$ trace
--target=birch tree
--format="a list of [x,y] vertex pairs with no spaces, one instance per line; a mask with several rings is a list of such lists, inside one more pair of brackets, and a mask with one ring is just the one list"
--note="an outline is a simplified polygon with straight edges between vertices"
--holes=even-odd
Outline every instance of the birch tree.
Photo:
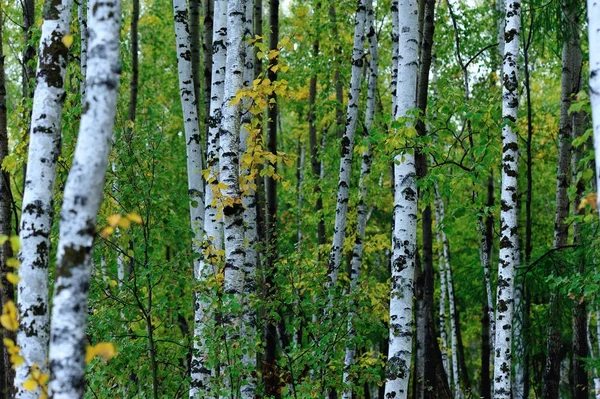
[[21,251],[19,255],[20,263],[19,273],[20,279],[17,289],[20,320],[20,327],[17,333],[17,341],[25,361],[16,371],[15,384],[17,398],[37,398],[40,394],[39,389],[32,391],[25,390],[22,384],[27,380],[31,365],[37,364],[42,373],[47,373],[48,342],[49,336],[48,293],[48,259],[50,251],[50,235],[54,215],[53,194],[57,163],[60,153],[62,109],[65,97],[64,83],[66,73],[68,49],[62,39],[69,34],[70,29],[72,0],[52,0],[47,3],[44,11],[36,76],[36,86],[33,102],[27,170],[23,196],[20,237]]
[[[255,139],[250,130],[252,126],[252,115],[250,111],[250,99],[244,99],[241,121],[240,142],[241,165],[240,169],[241,173],[247,180],[242,191],[243,219],[245,248],[243,293],[244,301],[244,311],[242,323],[242,340],[244,347],[242,358],[244,384],[241,388],[241,399],[251,399],[255,398],[256,384],[255,372],[256,366],[256,351],[254,345],[257,329],[257,313],[250,300],[256,293],[257,284],[256,279],[256,273],[259,262],[259,256],[257,247],[258,241],[257,210],[257,193],[253,187],[254,183],[253,173],[249,163],[244,163],[244,153],[253,146]],[[251,86],[254,79],[254,66],[253,47],[247,39],[244,45],[244,62],[243,87]],[[244,38],[248,39],[253,37],[253,26],[254,0],[245,0]]]
[[193,232],[192,247],[194,258],[194,276],[200,273],[201,244],[204,226],[204,190],[202,178],[201,144],[195,95],[193,86],[192,69],[189,55],[191,51],[188,24],[188,13],[185,0],[173,0],[173,4],[179,80],[180,96],[182,105],[186,146],[186,152],[190,217],[190,224]]
[[[568,191],[570,184],[571,162],[571,142],[574,130],[574,118],[568,113],[572,98],[580,89],[582,57],[576,30],[577,28],[573,23],[573,15],[568,12],[568,6],[564,5],[565,39],[562,50],[561,98],[560,117],[558,136],[559,142],[556,187],[556,204],[553,245],[555,249],[560,249],[568,244],[569,223],[565,223],[569,213],[569,204]],[[562,349],[561,338],[562,333],[561,322],[561,302],[556,288],[550,296],[547,338],[548,353],[544,375],[544,398],[558,398],[559,394],[560,366]]]
[[[220,147],[219,152],[220,169],[219,173],[220,199],[222,205],[224,232],[224,243],[225,257],[223,290],[226,296],[223,320],[226,330],[226,335],[229,342],[234,342],[239,338],[241,323],[239,312],[234,310],[236,304],[242,303],[242,294],[244,287],[244,267],[245,253],[243,215],[243,209],[239,179],[239,151],[241,102],[233,101],[243,82],[245,48],[243,41],[244,36],[245,0],[229,0],[227,4],[227,52],[225,74],[223,113],[222,125],[219,134]],[[234,389],[233,378],[227,370],[224,370],[232,390]],[[229,359],[229,364],[238,361],[238,359]]]
[[[194,276],[199,281],[204,281],[210,273],[203,261],[202,246],[202,241],[204,237],[205,201],[204,183],[202,179],[202,153],[196,101],[192,68],[190,38],[188,24],[188,12],[185,0],[173,0],[173,7],[179,80],[180,96],[182,106],[186,146],[186,151],[190,221],[190,226],[193,232],[191,245],[192,245]],[[210,372],[207,368],[199,367],[198,346],[206,340],[202,335],[204,319],[204,311],[208,306],[201,302],[197,293],[195,306],[196,312],[194,344],[191,373],[190,398],[194,398],[197,394],[202,393],[206,394],[209,384],[207,380],[210,376]],[[209,192],[212,186],[207,186]]]
[[[412,349],[412,330],[413,326],[412,309],[414,262],[416,246],[417,194],[414,154],[408,149],[403,152],[396,154],[394,160],[394,205],[392,243],[392,268],[390,302],[389,355],[387,365],[385,391],[386,397],[407,398]],[[399,21],[398,26],[399,48],[398,69],[396,93],[396,108],[393,118],[397,119],[406,116],[408,111],[416,107],[416,84],[418,68],[418,14],[416,1],[398,0]]]
[[496,304],[494,376],[494,398],[501,399],[511,397],[511,383],[512,331],[515,273],[516,269],[519,265],[519,250],[517,226],[518,210],[517,205],[518,139],[514,129],[517,120],[518,102],[518,66],[521,5],[520,0],[506,0],[506,13],[505,40],[503,64],[502,113],[503,118],[502,137],[503,152],[502,157],[501,220],[501,229],[497,295]]
[[[204,201],[204,244],[209,250],[208,256],[200,258],[200,264],[195,277],[200,282],[205,282],[209,276],[217,274],[219,257],[217,253],[223,249],[222,235],[223,231],[222,223],[217,217],[217,208],[215,198],[219,168],[219,133],[222,117],[221,110],[223,103],[223,91],[225,75],[227,24],[227,0],[215,0],[214,5],[213,28],[211,86],[210,108],[207,120],[208,129],[207,134],[207,166],[208,170]],[[211,301],[210,296],[210,289],[197,292],[195,299],[194,332],[194,348],[191,364],[191,371],[190,398],[200,398],[210,394],[210,384],[211,370],[208,364],[207,335],[214,315],[209,311]]]
[[346,128],[342,137],[341,148],[342,157],[340,164],[333,240],[328,265],[328,288],[332,288],[337,282],[344,244],[348,206],[351,168],[356,127],[358,119],[358,105],[360,97],[360,84],[362,76],[366,13],[366,0],[358,0],[356,11],[352,59],[352,70],[346,117]]
[[120,71],[119,51],[121,4],[119,0],[108,2],[91,0],[88,19],[89,39],[88,68],[86,83],[86,96],[74,158],[65,187],[60,219],[55,289],[53,299],[49,358],[50,363],[49,397],[56,399],[83,398],[84,388],[86,333],[86,322],[91,271],[91,255],[97,215],[101,203],[115,117]]
[[[349,296],[355,295],[359,281],[362,262],[364,240],[369,213],[367,203],[367,187],[366,180],[369,175],[372,162],[371,145],[369,141],[370,131],[375,117],[376,107],[376,97],[378,78],[378,58],[377,37],[373,20],[372,0],[366,0],[366,33],[369,43],[369,50],[370,54],[367,97],[367,105],[363,130],[364,138],[368,141],[366,149],[361,154],[361,166],[359,184],[359,202],[357,208],[357,231],[352,254]],[[346,386],[342,394],[342,399],[352,399],[352,394],[350,375],[350,369],[355,361],[356,345],[353,341],[356,336],[356,331],[354,326],[355,306],[353,300],[348,317],[348,331],[346,348],[344,360],[343,382]]]
[[[596,169],[596,187],[600,187],[600,3],[593,0],[587,0],[588,30],[588,36],[590,45],[589,52],[589,91],[592,110],[593,134],[594,149],[596,162],[595,161]],[[600,195],[597,198],[597,208],[600,213]]]

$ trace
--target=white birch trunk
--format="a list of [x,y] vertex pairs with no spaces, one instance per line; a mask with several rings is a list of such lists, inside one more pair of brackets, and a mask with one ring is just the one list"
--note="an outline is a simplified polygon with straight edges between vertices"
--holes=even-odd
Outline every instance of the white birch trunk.
[[[394,211],[393,222],[390,309],[389,356],[387,363],[385,393],[386,397],[407,398],[409,383],[412,349],[412,339],[413,319],[412,315],[414,287],[413,281],[417,230],[417,196],[414,154],[409,150],[405,153],[396,155],[394,162]],[[418,13],[416,1],[400,0],[398,4],[399,22],[399,54],[403,57],[398,59],[397,98],[396,111],[393,117],[397,119],[416,107],[416,89],[418,65]]]
[[[222,111],[222,122],[219,140],[220,145],[219,156],[220,166],[219,183],[224,187],[220,189],[220,201],[222,205],[224,232],[225,263],[224,268],[224,307],[223,320],[227,342],[234,342],[239,340],[241,331],[241,312],[230,310],[234,304],[242,304],[242,295],[244,287],[244,273],[245,251],[243,217],[243,209],[239,179],[240,120],[241,112],[241,102],[231,103],[237,92],[242,87],[244,68],[244,39],[245,0],[229,0],[227,4],[227,52],[225,73],[224,100]],[[230,356],[228,360],[229,366],[241,360]],[[226,378],[226,383],[233,390],[234,382]],[[225,365],[224,376],[229,375]],[[240,381],[240,386],[245,385],[245,381]]]
[[511,399],[511,372],[513,315],[515,271],[520,263],[517,226],[518,211],[517,204],[518,145],[517,136],[513,128],[516,124],[518,107],[518,75],[519,45],[521,5],[519,0],[506,0],[506,15],[505,40],[503,67],[503,127],[502,131],[503,147],[501,205],[501,230],[497,296],[496,305],[494,375],[494,399]]
[[[196,272],[195,277],[199,283],[205,282],[209,276],[217,274],[218,270],[219,257],[215,251],[221,251],[223,247],[222,230],[222,223],[217,217],[217,207],[215,199],[215,193],[219,168],[219,132],[222,117],[221,110],[223,103],[223,91],[225,74],[227,22],[227,0],[214,0],[213,29],[213,47],[210,111],[207,121],[209,127],[207,140],[208,144],[207,157],[208,176],[206,182],[204,209],[204,245],[209,248],[209,255],[200,259],[200,266]],[[189,395],[190,399],[206,398],[211,396],[211,386],[210,381],[212,371],[208,364],[209,354],[206,345],[214,315],[209,310],[212,299],[212,292],[210,288],[198,291],[195,296],[194,333],[194,348],[191,364],[191,379]]]
[[445,244],[447,246],[445,234],[442,229],[444,225],[445,209],[443,201],[439,193],[437,185],[435,183],[435,206],[437,230],[436,235],[439,247],[438,254],[439,261],[440,289],[439,318],[440,329],[441,351],[442,360],[447,377],[449,386],[452,386],[452,377],[448,355],[448,344],[446,322],[446,300],[448,296],[448,287],[446,269],[446,264],[450,264],[446,256]]
[[367,187],[365,179],[369,177],[372,160],[371,145],[369,140],[371,127],[374,120],[376,108],[376,96],[378,77],[378,59],[377,38],[373,21],[372,0],[366,0],[366,33],[369,43],[370,56],[367,98],[367,104],[363,134],[368,143],[365,151],[361,155],[362,161],[359,182],[359,200],[357,212],[357,231],[352,256],[349,295],[352,301],[348,315],[347,340],[344,361],[343,377],[344,389],[342,393],[342,399],[352,399],[352,388],[350,378],[350,369],[355,361],[356,345],[353,341],[356,335],[356,331],[354,327],[354,321],[356,305],[352,299],[360,278],[365,233],[369,214],[367,204]]
[[[593,0],[587,0],[587,5],[589,44],[589,68],[590,72],[589,83],[589,89],[592,112],[593,129],[596,172],[596,187],[600,187],[600,3]],[[598,211],[600,212],[600,195],[597,198]]]
[[452,272],[449,260],[449,247],[446,235],[442,231],[443,254],[445,265],[446,280],[448,293],[450,326],[451,334],[451,352],[452,376],[454,383],[454,390],[455,398],[461,398],[463,395],[462,389],[460,383],[460,376],[458,358],[458,330],[459,326],[456,325],[456,311]]
[[336,204],[336,213],[333,240],[328,265],[328,277],[327,288],[332,289],[337,282],[343,251],[345,235],[349,196],[350,178],[355,132],[358,119],[358,107],[360,96],[360,86],[362,75],[365,32],[366,10],[365,0],[358,0],[355,20],[353,50],[352,55],[352,69],[346,119],[346,128],[342,138],[341,149],[342,157],[340,163],[338,188]]
[[244,54],[243,32],[244,28],[244,0],[229,0],[227,6],[227,56],[226,61],[222,127],[220,131],[220,169],[219,180],[227,187],[220,190],[221,200],[223,204],[225,248],[224,290],[226,294],[241,295],[244,279],[243,269],[245,249],[244,243],[243,212],[239,182],[239,150],[241,103],[234,104],[230,103],[243,84]]
[[88,296],[91,268],[91,253],[95,232],[96,219],[101,202],[113,131],[121,66],[119,59],[119,49],[121,6],[120,1],[104,2],[92,0],[89,7],[92,11],[88,17],[89,43],[88,71],[86,81],[86,95],[78,139],[72,164],[65,187],[60,221],[56,276],[52,312],[50,352],[50,371],[49,396],[54,399],[78,399],[83,397],[84,387],[86,333],[85,329],[88,310]]
[[192,249],[194,260],[194,272],[197,276],[200,265],[199,260],[201,256],[201,243],[204,225],[204,190],[202,176],[202,153],[196,102],[193,83],[191,60],[191,49],[188,22],[188,12],[185,0],[173,0],[174,19],[177,57],[180,97],[182,106],[186,146],[186,155],[190,219],[191,228],[193,232]]
[[[249,185],[246,192],[242,194],[244,238],[246,244],[243,270],[244,272],[243,295],[244,301],[242,321],[242,334],[241,343],[245,350],[242,355],[242,364],[244,368],[243,377],[244,381],[240,391],[242,399],[254,399],[256,388],[256,352],[254,344],[257,332],[257,316],[252,304],[248,300],[256,295],[257,284],[256,279],[256,271],[259,261],[258,254],[256,246],[258,242],[257,217],[257,198],[256,191]],[[243,108],[243,115],[241,119],[240,142],[240,153],[243,157],[249,145],[253,145],[254,138],[250,135],[248,130],[251,126],[252,115],[249,110],[250,106],[250,99],[244,99],[242,104]],[[244,47],[245,58],[244,62],[243,87],[252,86],[254,78],[254,61],[253,46],[246,41]],[[246,39],[253,37],[253,16],[254,0],[245,0],[245,10],[244,35]],[[241,174],[247,176],[251,175],[251,167],[240,167]]]
[[526,346],[524,336],[523,325],[525,316],[523,298],[523,278],[521,278],[516,283],[514,293],[515,309],[513,321],[514,331],[513,329],[514,349],[514,355],[515,359],[514,364],[514,381],[512,397],[514,399],[523,399],[525,396],[525,369],[524,362]]
[[20,327],[17,333],[17,343],[25,360],[22,366],[16,368],[15,385],[17,398],[38,398],[41,392],[39,389],[32,391],[25,390],[22,384],[28,379],[30,367],[36,363],[43,374],[49,372],[47,363],[49,334],[48,291],[48,260],[50,249],[50,235],[54,215],[53,194],[56,172],[56,165],[60,154],[62,110],[65,96],[64,83],[66,73],[68,50],[62,42],[62,38],[69,33],[71,18],[72,0],[56,0],[46,3],[38,53],[39,57],[36,75],[36,87],[33,101],[28,160],[22,207],[20,239],[21,246],[19,275],[21,279],[17,287],[18,306],[20,317]]

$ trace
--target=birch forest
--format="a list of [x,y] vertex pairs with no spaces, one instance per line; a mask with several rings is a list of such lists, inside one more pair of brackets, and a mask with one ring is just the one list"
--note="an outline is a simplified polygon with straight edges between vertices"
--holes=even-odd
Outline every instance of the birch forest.
[[279,399],[283,398],[372,399],[600,399],[600,51],[600,4],[599,0],[62,0],[0,0],[0,399]]

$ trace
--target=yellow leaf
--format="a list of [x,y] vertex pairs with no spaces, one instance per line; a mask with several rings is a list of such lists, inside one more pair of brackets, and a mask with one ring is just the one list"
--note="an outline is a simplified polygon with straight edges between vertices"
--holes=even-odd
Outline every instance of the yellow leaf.
[[101,342],[93,346],[87,346],[86,351],[86,363],[90,363],[93,358],[98,355],[103,357],[104,359],[109,360],[113,358],[117,353],[115,348],[113,344],[109,342]]
[[17,354],[13,354],[15,355],[11,355],[10,360],[13,366],[11,367],[14,369],[17,367],[21,366],[24,363],[25,359],[21,356]]
[[7,240],[8,242],[9,237],[8,235],[0,235],[0,245],[3,245]]
[[112,287],[116,287],[118,285],[117,281],[113,280],[111,280],[110,279],[109,284]]
[[29,379],[22,384],[24,389],[25,389],[28,391],[34,391],[39,386],[37,381],[30,377],[30,379]]
[[131,224],[131,221],[127,218],[121,218],[118,223],[118,227],[119,226],[125,229],[129,228]]
[[128,213],[126,216],[130,221],[140,225],[143,223],[140,215],[136,213]]
[[15,331],[18,329],[17,310],[15,305],[13,301],[8,301],[3,307],[3,313],[0,317],[0,324],[5,328],[10,331]]
[[72,35],[64,35],[62,39],[62,43],[66,46],[64,47],[70,48],[72,45],[74,40]]
[[102,238],[106,238],[111,235],[114,231],[114,228],[109,226],[108,226],[101,231],[100,235]]
[[12,249],[14,253],[18,253],[20,249],[20,244],[19,237],[17,236],[13,236],[8,240],[10,240],[11,248]]
[[19,260],[15,258],[11,258],[7,259],[7,266],[14,268],[18,268],[20,264]]
[[121,215],[116,214],[108,217],[108,222],[111,227],[115,228],[121,219]]
[[586,199],[589,203],[592,209],[595,210],[597,205],[597,197],[598,199],[597,193],[591,193],[586,195]]
[[20,277],[17,275],[11,272],[8,272],[6,275],[7,280],[12,284],[15,285],[20,281]]

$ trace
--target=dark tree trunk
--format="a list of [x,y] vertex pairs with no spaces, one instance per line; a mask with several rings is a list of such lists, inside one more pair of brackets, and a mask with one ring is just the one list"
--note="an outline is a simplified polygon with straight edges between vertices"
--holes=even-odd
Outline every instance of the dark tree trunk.
[[203,119],[199,116],[202,115],[200,97],[200,76],[201,72],[200,67],[200,0],[189,0],[189,21],[190,41],[191,53],[192,75],[194,91],[196,102],[197,112],[199,121]]
[[[321,172],[321,164],[319,158],[319,144],[317,136],[316,115],[315,107],[317,90],[317,72],[310,77],[309,88],[309,112],[308,116],[309,128],[309,139],[311,155],[311,170],[313,177],[317,182],[315,185],[314,190],[317,195],[315,210],[319,216],[319,220],[317,228],[317,242],[319,246],[325,244],[325,231],[324,216],[322,213],[323,205],[323,201],[321,193],[321,188],[319,183]],[[319,41],[317,38],[313,44],[313,48],[312,55],[315,60],[319,57]]]
[[[214,0],[204,0],[204,17],[203,26],[204,30],[203,35],[203,65],[204,85],[203,89],[204,99],[204,124],[205,140],[208,140],[208,133],[209,125],[206,120],[210,114],[210,104],[212,84],[212,58],[213,50],[212,46],[213,40],[213,26]],[[196,101],[200,102],[200,97],[196,95]],[[207,144],[202,146],[207,149]],[[260,3],[260,1],[256,1],[256,3]],[[196,72],[194,72],[194,76],[196,76]]]
[[[7,112],[6,95],[5,67],[4,63],[5,57],[0,47],[0,164],[8,154]],[[4,171],[0,175],[0,234],[11,236],[11,202],[10,179],[8,172]],[[10,357],[2,342],[0,356],[0,398],[5,398],[9,399],[14,397],[14,371],[11,366]],[[10,244],[7,242],[0,247],[0,307],[9,301],[14,301],[14,289],[12,284],[7,281],[6,274],[11,270],[7,265],[7,260],[11,255]],[[2,328],[2,338],[11,340],[16,343],[15,333]],[[3,28],[2,7],[0,4],[0,43],[3,43],[2,38]]]
[[[493,339],[490,335],[490,310],[486,299],[484,301],[482,323],[482,345],[481,364],[480,397],[484,399],[491,399],[490,360],[491,346],[490,339]],[[487,256],[488,262],[491,263],[491,258],[493,247],[493,216],[490,212],[486,218],[485,223],[485,242],[487,246],[485,249]],[[494,185],[493,172],[491,172],[488,178],[487,191],[487,201],[486,205],[490,208],[494,205]]]
[[483,399],[491,399],[490,372],[490,326],[489,313],[487,303],[485,303],[483,307],[482,323],[482,331],[481,338],[482,342],[481,347],[481,366],[480,389],[479,396]]
[[[32,28],[35,24],[35,0],[21,0],[23,11],[23,23],[22,27],[25,46],[23,53],[22,68],[22,77],[23,81],[22,88],[22,93],[24,101],[32,101],[33,99],[35,84],[35,63],[34,63],[36,52],[35,46],[32,43]],[[23,117],[26,125],[24,141],[27,142],[27,136],[30,130],[31,106],[28,105],[24,107]],[[25,161],[23,168],[23,182],[25,182],[27,166]],[[27,148],[24,149],[27,153]]]
[[[425,337],[423,359],[417,360],[423,362],[423,377],[425,389],[423,393],[415,392],[415,397],[433,398],[438,396],[438,382],[447,381],[443,367],[437,367],[437,362],[441,363],[441,353],[436,356],[439,351],[434,319],[434,285],[432,217],[430,204],[425,204],[422,214],[422,251],[423,257],[422,261],[423,271],[423,313],[425,317]],[[430,67],[431,67],[434,32],[434,26],[435,0],[424,0],[422,8],[422,25],[421,50],[417,92],[417,106],[422,115],[426,115]],[[417,176],[421,179],[427,176],[427,155],[421,151],[416,151],[415,157]],[[427,136],[427,130],[422,120],[417,122],[417,131],[420,136]],[[443,373],[440,379],[437,374],[439,369]]]
[[[267,301],[274,300],[276,295],[276,289],[273,277],[275,273],[275,266],[277,255],[277,190],[275,178],[265,177],[266,209],[266,271]],[[265,370],[264,381],[266,395],[277,399],[281,398],[281,385],[277,363],[277,321],[269,316],[266,327]],[[267,148],[272,154],[277,154],[277,129],[278,111],[276,94],[274,93],[269,96],[269,107],[267,111]],[[269,24],[271,31],[269,37],[269,50],[277,49],[279,33],[279,0],[269,0]],[[269,61],[268,77],[273,82],[277,81],[277,71],[272,67],[278,64],[278,58],[274,57]],[[272,164],[273,168],[277,169],[277,164]]]
[[[577,28],[576,13],[573,13],[566,4],[563,9],[563,15],[566,32],[562,55],[561,106],[559,132],[559,147],[556,191],[556,211],[554,231],[554,248],[559,248],[568,244],[568,225],[565,221],[569,214],[569,200],[567,194],[571,169],[571,141],[575,133],[574,118],[568,112],[573,95],[580,90],[582,59]],[[548,354],[544,379],[544,399],[557,399],[559,395],[560,363],[562,359],[561,330],[561,301],[558,290],[555,289],[550,298],[549,310],[548,343]],[[559,266],[558,271],[561,275],[565,269]],[[576,165],[576,159],[572,161]],[[574,158],[578,157],[574,154]]]

